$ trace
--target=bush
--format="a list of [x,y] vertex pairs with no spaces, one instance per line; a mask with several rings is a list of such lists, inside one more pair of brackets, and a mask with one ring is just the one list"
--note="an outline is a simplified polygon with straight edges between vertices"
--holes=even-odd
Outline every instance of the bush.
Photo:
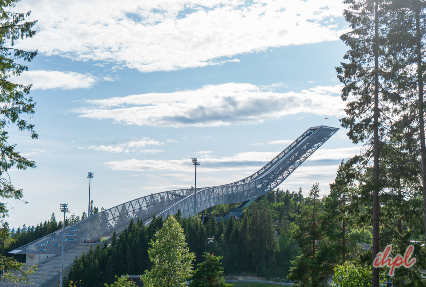
[[[368,268],[361,266],[356,266],[346,261],[343,265],[337,265],[334,270],[334,276],[332,282],[332,286],[337,287],[370,287],[372,283],[372,266]],[[386,279],[382,278],[380,284],[384,283]]]

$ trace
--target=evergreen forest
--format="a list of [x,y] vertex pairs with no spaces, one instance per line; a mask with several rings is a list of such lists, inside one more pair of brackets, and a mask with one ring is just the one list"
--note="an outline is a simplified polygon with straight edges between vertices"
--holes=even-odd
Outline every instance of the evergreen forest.
[[[320,191],[317,184],[313,186],[315,195],[306,198],[302,197],[302,191],[292,192],[277,189],[260,198],[249,206],[244,212],[242,218],[235,219],[231,216],[230,220],[218,222],[212,218],[202,225],[200,217],[184,218],[177,214],[176,218],[183,229],[190,252],[195,252],[194,265],[204,262],[203,256],[206,238],[213,238],[213,244],[207,244],[207,252],[216,256],[221,256],[225,275],[232,275],[236,274],[265,277],[274,277],[287,278],[295,261],[302,253],[303,249],[300,245],[303,241],[297,242],[300,232],[309,232],[304,225],[306,221],[311,220],[311,214],[304,218],[304,213],[310,208],[315,200],[318,208],[316,214],[322,219],[325,215],[325,198],[318,199]],[[72,286],[103,286],[114,282],[116,276],[126,275],[141,275],[152,267],[148,255],[149,244],[155,232],[162,228],[163,222],[162,217],[156,217],[148,226],[144,226],[141,221],[131,222],[127,228],[119,234],[115,234],[106,242],[98,245],[82,256],[76,259],[69,273],[67,284],[73,281]],[[371,243],[371,231],[367,228],[360,230],[354,229],[348,236],[348,242],[354,243],[351,250],[362,249],[356,243]],[[217,210],[231,210],[235,204],[219,206]],[[322,242],[317,242],[320,251]],[[341,244],[340,237],[335,243]],[[312,242],[308,242],[308,246],[312,246]],[[334,255],[339,258],[339,253]]]

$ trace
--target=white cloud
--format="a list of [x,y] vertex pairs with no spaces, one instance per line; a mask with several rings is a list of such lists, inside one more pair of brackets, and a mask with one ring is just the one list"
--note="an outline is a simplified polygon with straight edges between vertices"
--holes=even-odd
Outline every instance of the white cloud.
[[325,94],[329,93],[334,94],[340,94],[341,92],[342,86],[340,85],[337,85],[333,86],[318,86],[311,88],[307,90],[302,90],[302,93],[309,93],[309,92],[321,94]]
[[[165,161],[161,160],[146,160],[128,159],[130,160],[115,161],[111,161],[104,163],[107,167],[113,170],[137,171],[156,171],[161,170],[176,171],[180,171],[185,170],[184,167],[185,165],[183,160],[169,160]],[[190,168],[191,164],[189,163],[187,168]]]
[[29,157],[35,155],[42,154],[46,153],[46,151],[42,149],[33,149],[32,151],[28,152],[21,153],[21,156],[25,157]]
[[32,11],[31,19],[38,20],[35,37],[18,42],[20,49],[37,50],[46,55],[57,55],[81,61],[95,60],[100,61],[113,62],[118,65],[137,69],[143,72],[166,71],[220,64],[227,61],[237,61],[222,59],[240,54],[269,50],[269,48],[337,40],[342,31],[338,29],[336,19],[341,20],[344,7],[341,0],[291,0],[285,1],[259,0],[248,3],[242,0],[153,0],[147,1],[129,0],[124,2],[117,0],[75,0],[71,1],[59,0],[27,0],[18,3],[16,11]]
[[72,72],[49,71],[41,70],[34,70],[32,71],[26,71],[21,74],[21,76],[17,77],[14,76],[10,78],[10,81],[17,84],[21,84],[26,85],[33,84],[32,90],[40,89],[43,90],[56,88],[65,90],[83,88],[89,88],[93,86],[96,82],[96,78],[88,74],[83,74]]
[[102,151],[116,153],[122,152],[126,149],[125,148],[124,146],[105,146],[103,145],[97,146],[91,145],[93,146],[89,146],[89,150],[90,149],[97,151]]
[[275,83],[275,84],[260,86],[261,89],[268,91],[273,91],[276,89],[274,88],[281,87],[286,87],[288,86],[283,83]]
[[149,145],[164,145],[164,143],[163,143],[146,137],[141,139],[135,140],[129,140],[123,143],[121,143],[113,145],[92,145],[87,148],[93,150],[98,151],[102,151],[114,153],[118,153],[125,152],[127,153],[137,151],[140,153],[154,153],[163,152],[163,150],[148,150],[150,149],[141,150],[139,149]]
[[[293,142],[293,140],[277,140],[273,141],[266,142],[268,143],[266,144],[271,144],[275,145],[273,144],[287,145]],[[264,145],[264,143],[253,143],[255,144],[251,144],[251,146],[257,146]]]
[[226,62],[240,62],[240,60],[236,58],[232,59],[234,60],[223,61]]
[[307,160],[311,161],[322,160],[339,160],[348,159],[356,155],[360,154],[361,147],[353,147],[349,148],[327,149],[321,149],[317,150],[314,154],[307,159]]
[[152,149],[141,149],[143,150],[139,150],[137,154],[147,154],[145,153],[154,154],[164,152],[164,150]]
[[211,61],[207,64],[212,65],[222,65],[229,62],[236,62],[236,63],[240,62],[240,60],[235,58],[236,59],[222,61],[216,62],[218,61]]
[[195,153],[198,155],[205,155],[213,153],[213,151],[209,150],[205,151],[199,151]]
[[127,143],[127,146],[130,148],[137,148],[144,147],[148,145],[164,145],[164,143],[153,140],[149,138],[144,138],[140,140],[131,141]]
[[[279,153],[277,152],[243,152],[231,157],[218,158],[207,156],[207,155],[197,160],[203,165],[203,170],[218,171],[230,170],[253,169],[253,165],[261,165],[269,161]],[[105,162],[105,165],[114,170],[143,171],[159,171],[163,170],[172,171],[189,171],[192,165],[191,161],[187,159],[177,160],[145,160],[129,159],[129,160]]]
[[[197,159],[202,165],[204,170],[214,171],[241,170],[253,170],[257,167],[260,168],[280,153],[277,151],[275,152],[243,152],[230,157],[224,157],[218,158],[207,155],[210,153],[204,152],[204,157]],[[177,172],[190,171],[192,163],[189,159],[175,160],[144,160],[130,159],[128,160],[106,162],[105,165],[111,169],[116,170],[141,171],[168,171]],[[313,155],[308,158],[308,161],[329,160],[342,160],[353,156],[359,151],[359,147],[352,147],[350,148],[326,149],[318,149]],[[310,171],[317,174],[324,172],[330,173],[329,169],[321,171],[316,170],[311,167],[305,167],[312,170]],[[335,174],[336,171],[335,165],[333,165],[334,171]]]
[[116,80],[112,77],[108,75],[103,78],[105,82],[106,81],[114,81]]
[[279,187],[281,189],[288,189],[291,191],[297,191],[301,186],[304,196],[308,196],[308,193],[314,183],[319,183],[319,187],[321,191],[320,195],[329,192],[329,184],[334,182],[339,165],[319,165],[309,166],[303,164],[295,170]]
[[192,126],[202,127],[209,126],[220,126],[234,124],[260,123],[268,119],[280,118],[286,115],[305,113],[330,116],[334,115],[339,116],[344,114],[345,103],[337,96],[329,95],[340,91],[340,86],[328,87],[317,87],[299,92],[278,93],[269,91],[263,91],[257,86],[249,84],[228,83],[228,84],[204,86],[197,90],[189,90],[170,93],[152,93],[122,97],[117,97],[101,100],[91,100],[85,101],[93,106],[73,111],[81,114],[82,117],[97,119],[111,119],[119,123],[140,125],[177,127]]
[[[300,178],[306,178],[304,179],[311,178],[320,179],[323,177],[328,177],[335,176],[337,172],[339,165],[321,165],[320,164],[321,168],[317,168],[320,166],[309,166],[305,165],[304,167],[303,163],[301,166],[297,168],[297,169],[292,176],[294,181],[295,180],[300,182]],[[313,183],[315,182],[311,182],[311,186]]]
[[273,141],[269,141],[268,144],[283,144],[283,145],[292,143],[294,141],[292,140],[277,140]]

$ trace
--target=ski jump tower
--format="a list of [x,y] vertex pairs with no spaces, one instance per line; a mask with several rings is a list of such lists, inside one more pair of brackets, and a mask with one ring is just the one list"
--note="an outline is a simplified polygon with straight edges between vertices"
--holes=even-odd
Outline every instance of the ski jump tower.
[[160,216],[164,217],[175,214],[179,209],[184,217],[190,217],[216,205],[242,202],[256,199],[278,187],[289,175],[333,135],[337,132],[338,128],[323,126],[316,126],[308,129],[291,144],[255,173],[241,180],[231,183],[218,186],[197,188],[194,193],[194,189],[183,189],[167,191],[149,195],[132,200],[103,211],[77,223],[65,228],[65,234],[59,230],[10,252],[14,254],[26,254],[28,264],[39,264],[48,261],[61,251],[61,243],[67,251],[84,242],[97,242],[101,236],[108,236],[115,232],[119,232],[125,228],[131,220],[141,219],[145,224],[149,224],[153,216]]

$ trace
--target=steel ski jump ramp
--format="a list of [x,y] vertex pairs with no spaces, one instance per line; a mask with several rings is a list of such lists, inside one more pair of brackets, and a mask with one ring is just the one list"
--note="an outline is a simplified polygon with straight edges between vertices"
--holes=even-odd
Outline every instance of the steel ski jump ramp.
[[[184,217],[190,217],[206,209],[217,205],[241,202],[259,197],[275,189],[299,166],[332,136],[340,129],[326,126],[316,126],[308,129],[291,144],[257,172],[239,181],[228,184],[218,186],[198,188],[194,194],[194,189],[185,189],[173,190],[149,195],[118,205],[65,228],[65,239],[61,240],[62,229],[14,250],[9,253],[16,254],[29,254],[41,258],[45,255],[54,255],[60,253],[61,249],[60,242],[64,243],[64,247],[69,250],[83,242],[92,241],[97,241],[100,237],[112,234],[113,231],[120,232],[133,219],[141,219],[148,225],[153,215],[166,217],[175,214],[179,209]],[[46,258],[37,263],[41,265],[50,259]]]

